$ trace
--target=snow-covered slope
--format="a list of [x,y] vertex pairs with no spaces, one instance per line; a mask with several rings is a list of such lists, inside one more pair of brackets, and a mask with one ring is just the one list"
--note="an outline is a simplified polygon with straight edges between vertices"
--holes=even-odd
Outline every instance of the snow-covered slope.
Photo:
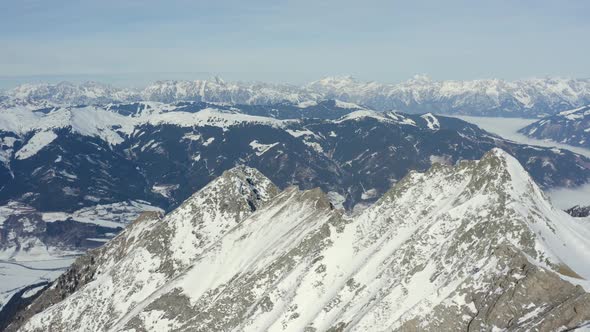
[[180,106],[152,102],[136,104],[136,113],[124,115],[112,109],[118,105],[94,106],[77,106],[57,107],[49,109],[31,109],[30,107],[18,106],[0,110],[0,131],[10,132],[22,135],[30,133],[35,133],[26,145],[16,152],[18,159],[25,159],[33,155],[57,137],[52,131],[65,128],[82,135],[98,137],[112,145],[122,143],[125,136],[131,134],[135,128],[145,124],[153,125],[170,124],[182,127],[188,127],[208,125],[222,128],[233,125],[247,123],[258,123],[279,125],[281,121],[266,117],[251,116],[237,112],[212,108],[207,108],[194,112],[187,112]]
[[329,77],[301,86],[281,84],[226,82],[220,79],[188,81],[158,81],[140,90],[116,88],[94,82],[79,84],[66,83],[52,84],[26,84],[9,91],[4,96],[0,96],[1,105],[22,105],[33,104],[37,106],[92,104],[115,102],[156,101],[162,102],[195,101],[235,104],[264,105],[282,103],[297,105],[310,105],[325,99],[336,99],[368,106],[378,110],[388,110],[395,109],[412,113],[449,113],[473,115],[534,117],[556,113],[590,103],[590,81],[586,79],[571,79],[549,78],[508,81],[494,79],[466,81],[434,81],[422,75],[398,84],[386,84],[375,82],[363,82],[348,77]]
[[549,139],[558,142],[576,146],[580,146],[590,148],[590,105],[586,105],[572,110],[564,111],[552,116],[544,118],[525,127],[518,131],[532,138],[543,139]]
[[[105,259],[96,259],[96,274],[74,293],[26,321],[21,331],[43,331],[49,328],[76,331],[209,331],[213,330],[268,331],[497,330],[556,330],[577,327],[590,320],[590,294],[576,283],[589,287],[585,279],[590,278],[590,227],[553,208],[541,191],[516,160],[503,151],[495,148],[479,161],[465,161],[454,167],[437,164],[425,173],[411,172],[374,205],[356,218],[342,217],[320,190],[300,191],[292,187],[271,198],[240,222],[206,241],[161,241],[161,236],[153,234],[162,221],[140,221],[103,249]],[[199,239],[203,231],[199,223],[186,222],[193,215],[200,216],[211,207],[201,204],[186,211],[193,198],[166,219],[172,234]],[[225,206],[213,200],[214,211],[233,211],[241,202]],[[138,230],[143,231],[130,246],[122,245]],[[167,251],[184,259],[165,259]]]
[[[184,271],[203,251],[250,214],[262,206],[277,194],[277,189],[271,182],[256,170],[244,167],[237,167],[228,171],[188,199],[179,208],[162,219],[158,213],[146,213],[108,244],[79,259],[68,272],[34,303],[31,312],[43,309],[59,299],[69,295],[75,290],[92,281],[84,290],[73,294],[69,298],[79,305],[87,305],[88,310],[100,309],[99,316],[81,315],[77,317],[63,318],[87,326],[102,326],[110,320],[122,315],[144,300],[154,291]],[[91,298],[103,304],[99,309],[95,302],[86,302]],[[20,316],[25,317],[31,313],[26,311]]]

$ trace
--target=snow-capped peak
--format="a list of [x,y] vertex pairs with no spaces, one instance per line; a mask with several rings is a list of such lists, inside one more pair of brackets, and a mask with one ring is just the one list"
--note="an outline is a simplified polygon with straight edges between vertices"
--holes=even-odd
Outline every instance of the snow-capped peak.
[[[577,327],[590,319],[590,312],[581,309],[590,306],[590,294],[571,283],[588,284],[579,277],[590,278],[588,259],[590,228],[553,208],[517,161],[503,150],[494,149],[478,161],[465,161],[453,167],[437,164],[425,173],[412,172],[374,205],[357,217],[342,217],[319,189],[300,191],[292,187],[273,197],[231,228],[202,247],[199,241],[207,224],[182,222],[193,214],[211,218],[208,206],[222,207],[232,202],[219,195],[229,190],[231,197],[241,197],[230,193],[236,186],[230,171],[205,192],[215,190],[203,200],[193,198],[164,219],[164,224],[183,225],[170,233],[196,239],[195,242],[164,241],[165,230],[143,235],[146,250],[135,250],[75,293],[30,319],[23,327],[23,331],[41,330],[50,327],[65,330],[159,330],[320,331],[344,329],[352,331],[383,330],[460,330],[531,329],[539,326],[547,330]],[[181,268],[172,268],[157,255],[149,254],[163,245],[175,256],[181,247],[188,252]],[[208,221],[216,229],[214,217]]]
[[[82,324],[76,329],[83,329],[104,324],[108,320],[110,325],[149,296],[169,280],[178,276],[208,248],[214,245],[226,233],[255,211],[263,206],[277,194],[278,190],[271,181],[255,169],[243,166],[237,166],[227,171],[189,198],[180,206],[163,219],[153,214],[142,216],[106,245],[88,254],[88,259],[82,259],[83,262],[93,261],[89,268],[78,270],[76,266],[55,282],[59,284],[32,306],[34,310],[40,310],[35,305],[45,308],[55,292],[60,292],[91,311],[98,310],[104,315],[102,323],[94,319],[92,324],[86,320],[97,315],[71,316],[71,324]],[[70,295],[69,284],[71,277],[88,284],[82,291]],[[96,303],[87,299],[100,300],[101,306],[97,307]],[[50,311],[61,310],[51,306]]]

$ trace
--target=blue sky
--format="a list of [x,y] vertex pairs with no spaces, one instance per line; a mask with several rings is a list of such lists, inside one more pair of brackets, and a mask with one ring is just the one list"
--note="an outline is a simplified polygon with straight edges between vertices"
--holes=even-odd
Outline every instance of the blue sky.
[[88,79],[137,84],[155,79],[200,78],[217,75],[234,80],[259,80],[298,83],[330,75],[350,74],[361,79],[394,82],[405,80],[416,74],[426,74],[436,79],[504,78],[511,79],[545,76],[590,77],[590,45],[587,41],[590,30],[590,0],[459,1],[337,1],[333,0],[299,1],[233,1],[77,0],[6,0],[0,2],[0,79],[4,85],[27,80]]

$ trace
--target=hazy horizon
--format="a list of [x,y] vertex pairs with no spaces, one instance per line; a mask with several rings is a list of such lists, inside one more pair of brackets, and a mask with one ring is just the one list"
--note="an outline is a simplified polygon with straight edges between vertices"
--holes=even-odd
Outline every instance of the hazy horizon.
[[590,77],[586,56],[590,48],[584,41],[590,28],[585,13],[590,12],[590,3],[586,1],[478,1],[456,0],[444,2],[430,1],[404,2],[373,0],[365,2],[325,0],[320,1],[276,2],[264,0],[246,2],[231,0],[212,2],[137,0],[120,1],[108,0],[97,2],[25,0],[0,4],[0,41],[4,48],[0,55],[0,84],[6,86],[27,80],[86,77],[113,84],[135,85],[159,79],[194,79],[195,74],[218,75],[229,80],[301,83],[327,76],[350,74],[362,80],[394,83],[424,72],[436,80],[466,80],[488,78],[512,80],[534,77]]

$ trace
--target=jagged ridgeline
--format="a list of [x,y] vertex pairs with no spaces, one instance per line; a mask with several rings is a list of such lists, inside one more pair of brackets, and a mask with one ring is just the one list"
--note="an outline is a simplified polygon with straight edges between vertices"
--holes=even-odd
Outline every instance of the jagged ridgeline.
[[280,192],[271,181],[253,168],[239,167],[225,172],[164,217],[155,213],[143,215],[110,242],[82,257],[27,308],[15,317],[7,331],[113,331],[453,331],[532,330],[545,331],[568,330],[590,323],[590,295],[586,290],[590,285],[590,226],[553,207],[516,159],[499,149],[494,149],[478,161],[464,161],[455,166],[436,164],[425,173],[411,172],[363,213],[354,217],[343,216],[319,188],[302,191],[292,186]]

